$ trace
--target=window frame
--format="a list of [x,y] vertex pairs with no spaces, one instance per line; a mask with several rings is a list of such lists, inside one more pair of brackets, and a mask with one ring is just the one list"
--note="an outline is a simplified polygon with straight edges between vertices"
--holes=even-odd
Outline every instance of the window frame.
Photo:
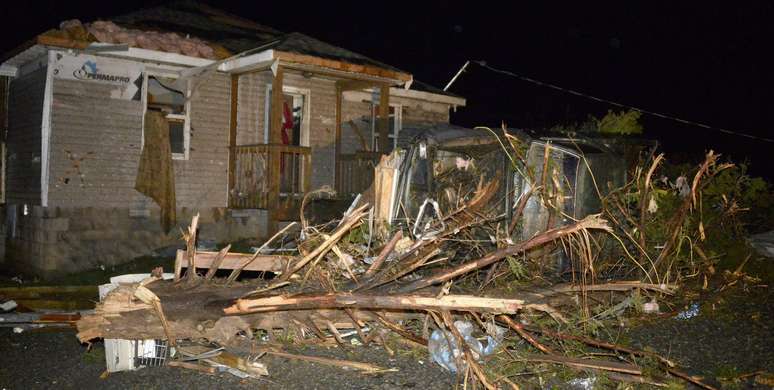
[[[389,103],[390,107],[394,108],[394,114],[390,115],[394,118],[393,127],[388,135],[388,139],[393,139],[393,149],[397,149],[397,143],[402,126],[403,105],[398,103]],[[378,144],[379,136],[377,129],[378,114],[377,109],[378,104],[372,103],[371,106],[371,150],[377,150],[376,148]]]
[[[187,79],[185,91],[183,91],[186,100],[184,106],[185,114],[167,114],[165,118],[175,120],[183,120],[184,124],[183,129],[183,138],[184,153],[171,153],[172,160],[181,160],[185,161],[190,159],[190,141],[191,135],[190,126],[191,104],[190,100],[191,92],[191,81]],[[143,113],[142,128],[142,145],[144,148],[144,143],[145,115],[148,109],[148,82],[150,76],[165,78],[178,79],[180,74],[168,70],[152,69],[145,69],[143,80],[143,88],[144,92],[142,95]]]
[[[283,85],[283,94],[296,95],[303,96],[303,102],[299,146],[306,147],[310,147],[310,135],[311,93],[310,89],[296,87]],[[272,83],[266,83],[266,92],[264,101],[263,130],[263,143],[268,145],[269,141],[271,100],[272,88]]]

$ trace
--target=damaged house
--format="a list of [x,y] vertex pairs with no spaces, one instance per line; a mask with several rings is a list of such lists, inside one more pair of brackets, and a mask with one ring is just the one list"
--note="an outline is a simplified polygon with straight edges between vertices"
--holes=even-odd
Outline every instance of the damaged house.
[[373,163],[416,129],[448,124],[450,110],[466,105],[465,100],[415,81],[410,73],[296,32],[287,34],[197,3],[179,2],[96,22],[65,21],[60,28],[44,32],[1,58],[3,106],[7,115],[4,131],[4,263],[31,273],[69,272],[120,263],[180,241],[180,226],[187,224],[193,214],[201,213],[199,237],[217,242],[265,236],[284,222],[297,219],[300,201],[307,192],[326,185],[345,195],[361,192],[373,179]]

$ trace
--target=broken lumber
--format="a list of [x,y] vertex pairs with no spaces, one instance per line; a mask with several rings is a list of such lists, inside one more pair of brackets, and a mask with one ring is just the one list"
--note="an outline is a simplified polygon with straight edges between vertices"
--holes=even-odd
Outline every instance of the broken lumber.
[[584,359],[555,355],[545,355],[528,355],[524,358],[529,361],[545,362],[565,365],[580,368],[588,368],[623,373],[634,375],[642,375],[642,370],[638,367],[630,364],[600,360],[590,359]]
[[331,366],[345,368],[353,368],[368,373],[380,373],[385,372],[398,371],[398,368],[387,369],[374,365],[368,363],[319,357],[295,354],[276,351],[264,351],[269,355],[273,355],[287,359],[304,361]]
[[510,256],[536,248],[560,238],[579,231],[589,229],[598,229],[610,232],[611,230],[606,221],[598,214],[586,216],[587,217],[575,223],[545,231],[524,242],[499,249],[477,260],[465,263],[450,269],[442,270],[434,275],[413,282],[398,290],[398,292],[405,293],[421,289],[435,284],[444,282],[469,272],[485,267]]
[[195,363],[176,361],[169,361],[167,364],[168,366],[188,369],[211,375],[216,373],[218,371],[214,367],[201,365]]
[[368,206],[370,205],[366,204],[359,207],[350,214],[337,228],[332,235],[310,253],[291,266],[289,266],[289,271],[283,274],[278,281],[282,282],[287,281],[293,274],[305,266],[306,264],[315,259],[322,258],[340,239],[344,237],[355,224],[359,223],[363,216],[365,216]]
[[374,275],[374,274],[381,266],[387,258],[393,251],[398,241],[400,241],[403,237],[402,231],[399,230],[384,247],[378,256],[373,262],[365,273],[364,276],[368,278]]
[[[225,351],[221,351],[216,355],[202,360],[209,363],[209,362],[239,370],[256,377],[269,375],[267,368],[264,364],[248,360],[235,354]],[[180,351],[185,355],[198,355],[210,351],[210,348],[198,345],[190,345],[188,346],[180,347]]]
[[212,279],[220,267],[223,260],[229,252],[230,248],[231,248],[231,244],[229,244],[220,251],[210,265],[204,279],[208,281]]
[[240,299],[233,305],[223,310],[225,314],[243,314],[282,310],[324,308],[357,308],[380,309],[417,310],[449,310],[476,311],[492,313],[507,313],[512,314],[524,307],[524,301],[516,299],[509,299],[489,298],[466,295],[446,295],[439,298],[430,296],[412,295],[375,295],[344,293],[332,293],[331,294],[304,296],[277,296],[249,299]]
[[238,267],[234,269],[227,279],[227,284],[229,284],[236,280],[242,271],[256,261],[262,251],[269,245],[278,237],[287,231],[292,227],[296,225],[296,222],[292,222],[276,233],[270,238],[260,247],[256,250],[252,257],[246,262],[242,264]]
[[[250,271],[259,271],[279,273],[283,270],[288,261],[289,256],[271,255],[258,255],[239,253],[226,253],[217,269],[234,270],[244,265],[243,270]],[[209,251],[198,251],[195,255],[195,259],[196,267],[210,269],[212,265],[218,258],[219,252]],[[178,250],[175,262],[175,268],[176,278],[179,278],[183,268],[187,268],[185,257],[186,251],[182,250]],[[256,257],[252,262],[253,257]]]

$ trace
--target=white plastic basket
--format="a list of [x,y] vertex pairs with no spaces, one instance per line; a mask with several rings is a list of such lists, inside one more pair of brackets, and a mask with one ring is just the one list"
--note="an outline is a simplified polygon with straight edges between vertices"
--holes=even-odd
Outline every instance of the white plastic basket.
[[[169,353],[167,346],[167,341],[155,339],[137,340],[111,339],[104,340],[107,371],[112,372],[135,370],[144,367],[162,366]],[[116,288],[121,284],[130,283],[138,283],[151,274],[128,274],[110,278],[110,283],[101,285],[98,288],[100,301],[102,301],[109,292]],[[164,273],[163,280],[172,279],[175,275],[171,273]]]

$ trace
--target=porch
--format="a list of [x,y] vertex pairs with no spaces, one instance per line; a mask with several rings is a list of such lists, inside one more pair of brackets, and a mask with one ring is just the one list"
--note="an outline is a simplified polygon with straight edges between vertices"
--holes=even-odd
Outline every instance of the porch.
[[[233,174],[233,184],[229,191],[229,207],[233,209],[268,209],[273,197],[277,197],[275,207],[278,220],[296,220],[301,201],[310,188],[311,158],[311,148],[307,147],[279,144],[254,144],[235,146],[231,148],[234,157]],[[271,184],[275,176],[279,185],[277,194],[271,191]],[[269,163],[274,155],[280,164],[273,165]]]
[[[296,220],[304,195],[310,191],[311,176],[312,152],[310,147],[276,144],[253,144],[235,146],[231,148],[234,157],[233,172],[233,185],[229,190],[229,209],[269,209],[272,196],[276,196],[276,204],[275,209],[278,221]],[[374,172],[373,168],[378,163],[381,153],[369,151],[358,151],[354,153],[339,155],[339,175],[336,182],[336,191],[343,196],[357,194],[367,189],[373,180]],[[274,176],[278,178],[279,192],[273,195],[270,184]],[[279,165],[273,167],[270,163],[272,155],[278,156]]]
[[[363,109],[368,115],[374,115],[380,145],[388,144],[389,112],[389,89],[391,85],[400,84],[401,80],[382,76],[330,69],[328,64],[299,64],[292,61],[275,61],[231,71],[231,126],[229,134],[228,207],[232,209],[262,209],[268,212],[269,231],[276,231],[279,222],[298,220],[300,206],[305,195],[321,185],[331,185],[343,197],[358,193],[368,188],[373,180],[373,168],[382,152],[358,151],[350,140],[342,143],[342,116],[343,92],[371,88],[376,91],[367,103],[376,108],[376,113],[359,102],[357,110]],[[351,109],[346,115],[353,115]]]

